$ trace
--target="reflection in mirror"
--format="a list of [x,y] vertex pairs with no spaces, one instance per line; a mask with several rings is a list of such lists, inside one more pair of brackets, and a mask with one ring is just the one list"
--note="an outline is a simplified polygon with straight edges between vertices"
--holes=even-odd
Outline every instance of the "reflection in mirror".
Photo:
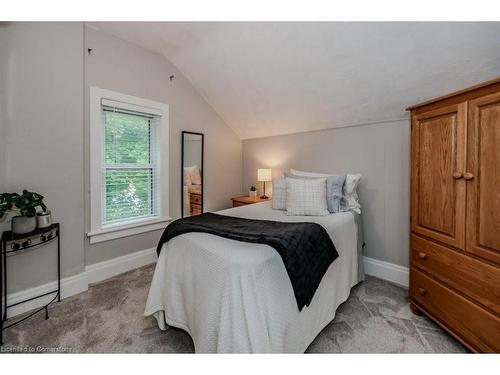
[[204,135],[200,133],[196,133],[184,131],[182,133],[182,171],[183,175],[182,184],[182,217],[187,217],[201,214],[203,211],[203,147]]

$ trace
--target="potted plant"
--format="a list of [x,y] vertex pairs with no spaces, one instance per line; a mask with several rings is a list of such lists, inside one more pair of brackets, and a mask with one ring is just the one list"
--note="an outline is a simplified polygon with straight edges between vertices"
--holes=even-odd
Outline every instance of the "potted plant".
[[43,201],[43,196],[37,193],[26,191],[28,190],[23,190],[22,194],[14,193],[0,193],[0,218],[4,216],[7,211],[16,212],[20,214],[12,218],[12,230],[14,234],[24,234],[29,233],[35,230],[37,225],[36,216],[36,208],[39,207],[45,211],[46,207]]
[[257,195],[257,190],[255,186],[251,186],[249,193],[249,197],[255,199],[256,199]]

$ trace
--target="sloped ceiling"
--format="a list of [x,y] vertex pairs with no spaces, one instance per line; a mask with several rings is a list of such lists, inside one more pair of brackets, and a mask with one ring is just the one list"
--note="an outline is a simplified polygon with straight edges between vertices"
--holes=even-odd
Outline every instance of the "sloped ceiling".
[[98,29],[162,54],[177,66],[219,114],[243,139],[346,126],[370,122],[398,119],[407,116],[404,109],[409,105],[500,76],[500,23],[161,23],[127,23],[91,23]]

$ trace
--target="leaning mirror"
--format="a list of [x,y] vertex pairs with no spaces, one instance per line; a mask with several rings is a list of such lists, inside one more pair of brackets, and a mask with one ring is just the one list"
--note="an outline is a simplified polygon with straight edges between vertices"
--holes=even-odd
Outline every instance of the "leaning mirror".
[[204,136],[202,133],[198,133],[183,131],[182,134],[182,177],[182,217],[187,217],[201,214],[203,211],[203,171],[203,158]]

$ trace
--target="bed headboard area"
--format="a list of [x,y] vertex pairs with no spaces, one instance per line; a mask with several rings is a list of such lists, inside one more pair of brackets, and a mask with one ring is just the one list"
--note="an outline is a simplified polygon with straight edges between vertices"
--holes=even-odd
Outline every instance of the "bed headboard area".
[[409,120],[399,120],[389,122],[270,137],[243,140],[243,192],[256,183],[255,171],[259,168],[272,168],[274,178],[280,177],[283,172],[291,168],[322,173],[340,174],[361,173],[362,176],[358,190],[361,202],[363,223],[366,245],[363,254],[368,257],[406,267],[408,266],[409,230],[409,201],[410,129]]

